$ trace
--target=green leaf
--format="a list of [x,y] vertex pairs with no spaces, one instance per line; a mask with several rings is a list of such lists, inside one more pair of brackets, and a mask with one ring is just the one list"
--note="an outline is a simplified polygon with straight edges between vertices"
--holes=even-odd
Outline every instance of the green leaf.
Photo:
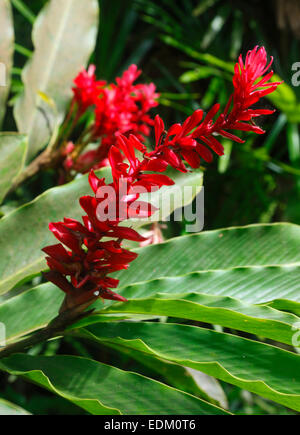
[[[50,244],[54,244],[55,240],[52,234],[48,229],[49,222],[61,221],[65,216],[80,220],[83,212],[79,205],[79,197],[91,193],[86,174],[85,175],[66,185],[54,188],[47,191],[30,203],[5,216],[0,222],[0,294],[6,293],[15,285],[26,277],[39,272],[46,267],[44,260],[45,256],[41,249]],[[198,172],[183,176],[178,172],[173,177],[176,183],[174,187],[162,189],[150,196],[146,195],[154,205],[158,206],[162,203],[169,204],[168,198],[175,194],[175,200],[171,201],[171,208],[163,207],[162,212],[157,215],[157,219],[163,219],[177,207],[181,205],[179,193],[189,186],[192,194],[184,196],[184,204],[188,203],[201,188],[202,174]],[[105,168],[97,172],[98,176],[105,177],[109,183],[111,179],[111,172],[109,168]],[[132,222],[128,221],[127,225],[133,224],[136,229],[145,224],[147,220]]]
[[193,12],[193,16],[198,17],[205,12],[206,12],[206,10],[215,5],[219,0],[203,0],[199,2],[199,3],[196,7]]
[[[242,329],[246,326],[252,333],[265,334],[290,343],[291,332],[291,326],[296,319],[292,316],[266,309],[266,306],[279,310],[293,312],[300,317],[299,277],[300,267],[271,267],[255,268],[241,268],[212,272],[197,272],[184,276],[155,280],[131,285],[120,290],[123,296],[129,299],[135,299],[128,304],[114,305],[104,310],[100,316],[93,316],[79,323],[76,327],[83,327],[93,322],[118,320],[111,313],[129,313],[120,315],[120,319],[128,318],[135,312],[145,312],[149,316],[153,313],[165,316],[171,309],[163,305],[169,301],[156,301],[157,297],[161,298],[179,299],[169,302],[177,307],[170,315],[179,317],[204,321],[206,316],[206,320],[214,323],[218,322]],[[56,316],[64,296],[58,288],[48,282],[6,301],[0,305],[0,321],[6,325],[6,337],[8,342],[15,340],[20,337],[45,326]],[[100,311],[108,305],[107,300],[104,306],[100,301],[93,306]],[[262,329],[257,331],[254,325],[261,325]],[[239,317],[242,323],[238,327],[236,322]],[[253,316],[258,320],[252,326]],[[265,306],[256,306],[252,304],[262,304]],[[178,294],[184,290],[187,294]],[[241,302],[231,298],[239,298]],[[201,300],[202,306],[197,305]],[[194,311],[187,311],[193,307]],[[144,297],[148,299],[143,303]],[[188,307],[186,311],[182,309]]]
[[[32,289],[25,291],[18,295],[4,302],[0,306],[0,322],[5,325],[6,343],[8,344],[23,336],[33,332],[44,327],[54,318],[58,315],[59,309],[62,304],[64,296],[63,292],[51,283],[46,283]],[[130,319],[140,320],[150,319],[154,316],[148,315],[144,316],[126,315],[110,315],[101,315],[101,321],[112,321]],[[98,304],[99,309],[104,307],[100,300]]]
[[269,154],[277,140],[280,133],[285,126],[287,122],[286,114],[282,113],[278,116],[278,117],[273,126],[271,130],[263,144],[262,148],[265,148],[268,153]]
[[13,6],[22,14],[25,19],[27,19],[30,24],[33,24],[36,18],[35,16],[25,3],[21,0],[11,0]]
[[1,156],[0,165],[0,205],[11,186],[13,181],[18,175],[22,170],[24,166],[27,148],[27,140],[26,136],[13,133],[0,133],[0,152]]
[[218,76],[222,76],[222,75],[218,69],[210,67],[204,66],[199,66],[199,67],[194,69],[194,70],[187,71],[180,76],[180,81],[183,83],[189,83],[200,80],[205,78]]
[[21,355],[16,355],[0,361],[0,369],[15,375],[19,375],[61,396],[86,410],[92,414],[116,415],[120,414],[133,415],[146,415],[183,414],[199,415],[206,414],[227,414],[221,409],[216,407],[193,396],[132,372],[127,372],[89,359],[70,356],[57,356],[49,357]]
[[[300,122],[300,105],[297,101],[296,95],[291,86],[286,83],[282,83],[275,92],[266,96],[277,108],[284,112],[290,122],[295,123]],[[162,35],[161,38],[164,42],[182,51],[186,54],[194,59],[217,68],[226,73],[234,73],[234,63],[226,62],[208,53],[202,53],[168,35]],[[277,82],[282,82],[281,78],[275,74],[270,81]],[[231,82],[232,76],[225,74],[224,77],[228,78]],[[201,70],[200,64],[197,70]],[[183,76],[184,80],[187,76]]]
[[289,154],[290,162],[295,163],[299,160],[300,154],[300,145],[299,128],[298,124],[294,123],[288,123],[287,128],[287,142]]
[[185,369],[189,375],[193,377],[194,381],[196,382],[198,386],[207,396],[206,400],[219,406],[223,408],[228,409],[229,407],[227,398],[225,393],[219,381],[218,380],[199,371],[185,366]]
[[210,271],[192,272],[186,275],[172,277],[155,279],[130,285],[122,288],[122,294],[127,298],[144,298],[153,296],[158,293],[168,294],[171,298],[174,295],[182,293],[195,293],[236,298],[241,300],[246,304],[265,304],[277,299],[283,299],[292,301],[299,307],[300,300],[299,287],[300,266],[293,265],[289,266],[268,266],[238,267],[230,269]]
[[234,72],[234,65],[230,62],[226,62],[208,53],[200,53],[200,52],[168,35],[161,35],[161,39],[167,44],[182,51],[186,54],[194,59],[211,65],[219,68],[225,71],[232,73]]
[[100,343],[112,343],[127,347],[195,369],[222,380],[296,410],[300,411],[300,376],[299,369],[300,355],[294,354],[275,347],[236,336],[205,329],[183,325],[154,323],[119,322],[121,323],[98,324],[90,326],[84,331],[82,329],[80,335]]
[[0,322],[5,325],[6,333],[6,342],[8,343],[15,340],[24,335],[28,334],[45,326],[54,318],[58,315],[59,309],[63,301],[64,293],[51,283],[47,283],[22,293],[16,297],[12,298],[0,305]]
[[[282,83],[277,89],[274,93],[268,95],[267,98],[279,109],[284,112],[289,122],[294,123],[300,123],[300,105],[297,100],[297,96],[291,86],[286,83]],[[282,81],[278,75],[274,75],[270,81]]]
[[[120,292],[128,299],[154,298],[158,293],[167,295],[172,299],[190,293],[192,298],[195,293],[215,296],[215,298],[206,297],[206,307],[214,305],[226,313],[226,307],[236,312],[235,316],[247,316],[253,312],[258,319],[266,317],[272,324],[272,318],[278,326],[276,313],[265,308],[253,307],[253,304],[261,304],[270,303],[271,307],[300,314],[299,279],[300,266],[261,266],[265,263],[286,262],[294,263],[299,262],[297,245],[299,227],[288,224],[254,226],[203,233],[179,238],[160,245],[139,249],[140,257],[136,260],[134,270],[128,280],[125,272],[121,277]],[[0,320],[7,326],[7,338],[11,340],[46,325],[56,314],[62,301],[62,292],[51,284],[45,284],[22,294],[0,305]],[[242,262],[246,264],[261,263],[260,267],[247,267],[210,271],[196,271],[202,268],[217,269],[233,266]],[[288,326],[293,318],[282,315]],[[94,307],[101,310],[104,306],[99,301]],[[286,326],[282,326],[287,340]],[[199,252],[199,256],[192,255],[191,252]],[[158,279],[150,280],[157,275]],[[165,262],[166,258],[173,261]],[[163,279],[164,274],[169,277]],[[208,313],[210,308],[205,308]],[[3,289],[7,289],[4,284]]]
[[218,170],[220,174],[224,174],[228,169],[230,162],[231,155],[232,151],[233,145],[231,141],[224,139],[226,140],[222,141],[222,144],[224,148],[224,155],[222,156],[220,156],[218,163]]
[[9,94],[11,78],[11,71],[13,64],[14,42],[14,31],[12,10],[11,5],[9,0],[0,0],[0,27],[1,31],[0,40],[0,63],[1,61],[0,70],[0,125],[1,127],[6,110],[6,104],[7,98]]
[[[160,376],[160,378],[170,386],[186,392],[223,408],[228,409],[228,403],[224,392],[220,384],[216,379],[198,371],[159,358],[122,346],[109,343],[108,347],[116,350],[119,354],[121,353],[126,356],[137,361],[145,367]],[[140,374],[143,374],[142,369],[139,369]]]
[[27,411],[12,403],[0,398],[0,415],[29,415],[31,414]]
[[40,13],[35,22],[32,36],[35,52],[23,71],[22,77],[24,85],[24,93],[16,100],[15,111],[15,116],[19,131],[29,135],[29,144],[28,159],[32,158],[46,143],[49,139],[57,121],[48,106],[38,96],[39,91],[44,93],[55,102],[58,114],[58,121],[62,120],[71,97],[72,81],[81,68],[85,66],[95,46],[97,32],[99,8],[97,0],[88,0],[81,2],[74,0],[66,0],[62,2],[58,0],[51,0]]
[[[112,3],[107,1],[102,2],[101,6],[100,31],[98,37],[97,46],[95,52],[95,57],[97,68],[101,77],[109,81],[114,80],[119,68],[124,66],[124,58],[128,40],[137,20],[137,15],[132,5],[131,0],[116,0]],[[116,33],[115,29],[119,29]]]
[[[132,300],[126,303],[116,304],[104,310],[103,313],[122,313],[145,314],[172,317],[185,319],[219,325],[241,331],[253,334],[291,345],[293,337],[292,328],[296,323],[300,321],[299,317],[292,314],[283,313],[267,306],[258,306],[247,304],[236,299],[227,297],[211,296],[195,293],[176,295],[175,294],[171,300],[169,295],[159,295],[155,298]],[[93,321],[94,316],[89,320]]]
[[129,270],[115,274],[121,281],[121,286],[142,282],[156,278],[180,276],[195,271],[216,270],[242,266],[289,265],[300,262],[299,242],[300,238],[300,226],[289,224],[281,223],[277,224],[253,225],[205,232],[185,236],[172,239],[162,244],[150,246],[136,251],[140,254],[134,264]]

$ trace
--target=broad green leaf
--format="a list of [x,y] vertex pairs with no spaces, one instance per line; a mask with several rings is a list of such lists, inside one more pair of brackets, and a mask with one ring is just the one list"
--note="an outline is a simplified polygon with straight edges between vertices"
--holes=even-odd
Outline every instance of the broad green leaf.
[[280,224],[254,225],[205,232],[185,236],[172,239],[162,244],[151,246],[137,250],[140,255],[129,270],[116,274],[121,281],[121,286],[164,277],[180,276],[194,271],[217,270],[243,266],[288,265],[300,262],[299,242],[300,238],[300,227],[292,224],[278,223]]
[[22,170],[24,166],[27,148],[27,140],[26,136],[13,133],[0,133],[0,152],[1,156],[0,165],[0,205],[11,186],[13,181],[18,175]]
[[13,19],[11,5],[9,0],[0,0],[0,27],[1,31],[0,38],[0,127],[1,125],[5,114],[6,108],[6,103],[10,88],[11,76],[11,70],[13,62],[14,42],[14,34]]
[[98,324],[87,327],[85,331],[81,330],[80,335],[100,343],[114,343],[165,359],[198,370],[222,380],[296,410],[300,411],[300,375],[299,371],[300,355],[294,354],[269,345],[253,341],[236,336],[191,326],[171,324],[151,323],[118,322],[120,323]]
[[70,356],[59,356],[49,357],[21,355],[16,355],[0,361],[0,369],[15,375],[19,375],[69,400],[92,414],[116,415],[120,414],[131,415],[156,414],[160,415],[173,414],[191,414],[195,415],[208,414],[227,414],[223,410],[193,396],[132,372],[128,372],[85,358]]
[[278,310],[293,313],[299,317],[300,317],[300,304],[299,302],[295,302],[291,300],[283,299],[276,299],[273,301],[271,301],[266,304],[264,304],[268,306]]
[[[135,299],[155,298],[159,294],[164,294],[173,299],[183,294],[207,294],[207,307],[216,301],[221,303],[220,308],[225,309],[232,302],[231,308],[237,316],[250,314],[254,312],[257,317],[260,313],[263,318],[278,321],[277,317],[271,317],[274,312],[258,307],[253,307],[253,304],[268,304],[275,309],[290,311],[300,316],[299,278],[300,266],[263,266],[258,267],[245,267],[222,270],[194,272],[181,276],[175,276],[179,273],[185,273],[189,271],[189,266],[179,270],[175,267],[168,270],[169,278],[162,278],[141,282],[143,275],[138,275],[139,269],[136,267],[137,283],[123,287],[126,283],[126,275],[121,280],[119,292],[129,299]],[[56,315],[62,302],[63,293],[51,284],[44,284],[0,304],[0,320],[7,325],[7,339],[11,340],[44,326]],[[158,266],[166,265],[165,258],[176,258],[178,255],[177,251],[171,252],[165,257],[163,244],[161,253],[155,253],[156,269],[161,273]],[[146,268],[150,257],[146,254],[155,247],[148,247],[139,250],[141,259],[139,267],[150,275]],[[208,233],[204,233],[201,235],[185,237],[177,241],[181,242],[195,237],[200,238],[199,246],[201,246],[201,236],[211,235]],[[202,264],[195,256],[191,260],[197,260],[190,266],[196,269]],[[94,305],[98,310],[110,305],[106,300],[105,306],[100,302]],[[267,230],[278,231],[282,226],[267,226]],[[244,231],[251,233],[256,227],[246,227]],[[254,238],[253,245],[257,239],[263,245],[263,239]],[[290,324],[292,317],[288,317],[286,325]],[[294,229],[298,227],[288,225],[287,229]],[[273,254],[274,258],[277,252],[276,247]],[[241,229],[234,229],[229,231],[241,231]],[[259,255],[265,255],[262,249]],[[219,254],[222,262],[224,257]],[[166,244],[176,242],[176,239]],[[250,249],[245,250],[250,255]],[[291,233],[289,240],[293,240]],[[247,257],[253,262],[253,258]],[[257,256],[256,260],[262,259]],[[218,243],[220,238],[216,237]],[[215,239],[214,231],[212,235]],[[213,296],[210,300],[209,295]],[[255,252],[251,253],[255,256]]]
[[[59,309],[62,304],[64,296],[63,292],[51,283],[46,283],[39,286],[21,293],[20,295],[11,298],[0,305],[0,322],[5,325],[6,341],[7,345],[11,342],[15,341],[21,337],[44,327],[54,318],[58,315]],[[101,322],[110,321],[134,319],[139,321],[154,318],[150,315],[143,316],[137,315],[117,315],[110,314],[101,316]],[[97,305],[99,309],[103,308],[103,303],[99,301]]]
[[97,0],[87,0],[83,2],[76,0],[51,0],[46,5],[37,18],[34,25],[32,38],[35,49],[34,53],[23,71],[22,78],[24,85],[24,93],[16,100],[15,116],[19,131],[29,135],[29,144],[28,159],[32,158],[46,143],[49,139],[52,131],[57,122],[48,106],[39,98],[38,93],[42,92],[54,101],[56,105],[59,121],[63,119],[66,109],[71,97],[72,81],[81,68],[85,66],[95,45],[97,33],[99,8]]
[[[86,175],[66,185],[54,188],[47,191],[30,203],[5,216],[0,222],[0,294],[8,292],[13,286],[26,277],[39,272],[45,267],[45,256],[41,249],[47,245],[56,243],[52,234],[48,229],[49,222],[56,222],[62,220],[65,216],[80,220],[83,212],[79,205],[79,197],[92,193]],[[189,193],[183,196],[183,204],[187,204],[200,191],[202,184],[202,173],[183,174],[171,172],[177,185],[169,189],[165,188],[147,197],[153,205],[158,206],[162,203],[166,204],[157,216],[157,219],[163,219],[178,206],[182,204],[180,194],[188,187]],[[97,172],[98,176],[105,177],[109,183],[111,179],[111,172],[109,168],[105,168]],[[137,228],[145,224],[147,219],[133,222],[128,221],[127,224]],[[174,198],[175,192],[175,200],[169,201],[169,198]],[[165,206],[169,203],[171,204],[170,208]]]
[[291,331],[296,322],[300,322],[300,318],[292,314],[283,313],[267,306],[258,306],[247,304],[236,299],[225,297],[211,296],[194,293],[188,293],[190,294],[174,295],[174,299],[169,299],[171,296],[161,295],[161,299],[157,298],[131,300],[127,303],[117,304],[103,311],[105,313],[119,313],[148,314],[186,319],[218,325],[250,333],[276,341],[292,345],[293,334]]
[[59,309],[63,301],[64,293],[51,283],[47,283],[22,293],[16,297],[12,298],[0,305],[0,322],[5,325],[6,331],[6,339],[7,343],[15,340],[21,336],[28,334],[45,326],[54,318],[58,315]]
[[130,285],[122,288],[122,294],[127,298],[143,298],[150,297],[158,293],[168,294],[170,296],[182,293],[196,293],[236,298],[247,304],[263,304],[278,299],[282,299],[289,300],[299,307],[300,303],[299,283],[300,267],[295,265],[287,266],[268,266],[238,267],[230,269],[210,271],[193,272],[186,275],[172,277],[170,272],[170,277],[166,278],[155,279]]
[[[196,370],[167,361],[160,358],[118,345],[116,345],[109,343],[108,347],[114,349],[119,353],[121,353],[138,362],[147,368],[158,374],[162,380],[172,387],[179,389],[223,408],[228,409],[228,405],[226,396],[220,384],[216,379],[209,376]],[[139,370],[140,374],[144,374],[140,368]]]
[[29,415],[31,414],[27,411],[12,403],[0,398],[0,415]]

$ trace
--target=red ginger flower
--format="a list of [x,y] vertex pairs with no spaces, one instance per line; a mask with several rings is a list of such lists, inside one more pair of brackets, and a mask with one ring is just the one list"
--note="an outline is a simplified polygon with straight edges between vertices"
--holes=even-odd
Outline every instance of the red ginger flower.
[[[156,86],[152,83],[148,84],[133,84],[141,74],[136,65],[132,65],[123,73],[122,77],[116,79],[117,84],[110,84],[104,88],[100,89],[95,81],[95,77],[87,79],[87,73],[83,73],[75,80],[79,88],[73,90],[82,98],[79,98],[81,106],[88,108],[88,101],[91,105],[95,105],[95,122],[93,130],[93,139],[101,139],[101,143],[98,149],[84,153],[79,158],[74,166],[77,171],[85,172],[92,167],[99,168],[108,164],[107,158],[110,147],[115,142],[118,135],[123,134],[127,136],[131,134],[136,134],[141,141],[150,134],[150,128],[154,122],[148,114],[150,110],[158,105],[157,100],[159,96],[156,92]],[[83,100],[87,102],[85,106]]]
[[241,55],[235,67],[235,73],[233,78],[234,92],[230,98],[224,111],[214,120],[220,109],[220,105],[216,103],[203,119],[203,110],[198,110],[182,124],[175,124],[166,133],[163,121],[157,115],[155,122],[156,150],[146,155],[150,158],[154,156],[159,159],[160,164],[164,161],[182,172],[187,172],[183,159],[193,168],[198,168],[201,163],[201,158],[208,162],[212,162],[212,154],[208,147],[220,156],[224,154],[224,148],[216,136],[222,136],[240,143],[245,142],[229,130],[250,131],[263,135],[264,131],[254,123],[254,118],[274,113],[274,110],[254,109],[249,107],[258,102],[260,98],[274,91],[280,83],[276,82],[269,82],[274,73],[271,71],[262,77],[268,70],[274,59],[267,65],[267,55],[264,48],[255,47],[252,51],[248,51],[244,65]]
[[116,79],[117,85],[111,84],[104,92],[102,98],[98,99],[96,108],[95,133],[95,137],[102,137],[102,146],[109,146],[116,141],[116,137],[120,134],[136,134],[142,141],[145,136],[149,136],[150,132],[149,126],[153,126],[153,122],[148,115],[149,110],[158,105],[157,99],[159,95],[156,91],[155,85],[152,83],[148,85],[144,84],[133,85],[141,73],[135,65],[131,65],[128,70],[123,73],[122,77]]
[[[118,286],[118,280],[107,276],[111,273],[126,268],[138,255],[122,248],[120,243],[125,239],[140,242],[146,240],[133,229],[119,226],[121,222],[129,217],[149,217],[154,212],[153,207],[146,203],[139,202],[132,213],[130,207],[140,196],[135,187],[144,187],[146,191],[152,187],[156,188],[174,183],[167,176],[158,174],[143,174],[141,170],[146,170],[149,166],[148,161],[139,161],[135,156],[134,146],[144,147],[133,135],[129,140],[121,136],[118,141],[120,149],[112,146],[109,157],[112,168],[113,182],[107,186],[104,179],[99,179],[92,170],[89,177],[89,181],[95,196],[85,196],[80,199],[80,204],[87,215],[83,217],[83,224],[75,220],[65,218],[63,222],[51,223],[49,228],[57,239],[62,243],[44,248],[48,265],[51,271],[45,274],[46,278],[64,291],[67,295],[67,307],[70,308],[75,305],[80,305],[98,297],[118,301],[126,301],[123,297],[109,290]],[[116,216],[112,218],[99,214],[99,206],[107,200],[100,195],[104,187],[112,187],[115,194],[112,198],[113,206]],[[122,149],[130,164],[123,163],[124,157],[120,150]],[[125,207],[125,215],[120,211],[120,204]],[[103,238],[116,239],[103,242]]]
[[[211,149],[221,156],[225,150],[215,136],[219,135],[240,142],[244,141],[227,130],[251,131],[261,134],[265,132],[253,123],[254,117],[274,113],[269,110],[251,109],[250,106],[258,101],[263,96],[275,90],[279,84],[269,82],[273,72],[264,75],[273,61],[268,66],[265,49],[256,47],[246,55],[245,65],[240,57],[239,62],[236,66],[233,80],[234,92],[224,111],[214,120],[221,107],[216,103],[203,119],[203,111],[198,110],[182,124],[174,124],[166,133],[164,123],[158,115],[155,120],[155,133],[156,143],[155,150],[148,153],[143,143],[134,135],[125,136],[120,134],[115,145],[111,147],[109,153],[109,162],[112,170],[113,182],[107,186],[104,179],[98,179],[92,170],[88,180],[95,195],[80,197],[80,204],[86,214],[83,218],[83,223],[70,219],[50,225],[50,229],[61,244],[48,247],[43,250],[48,255],[47,262],[51,271],[46,274],[47,278],[67,293],[67,307],[83,304],[98,297],[124,302],[125,298],[109,290],[118,286],[118,281],[108,276],[112,272],[126,268],[138,255],[121,248],[122,240],[146,241],[136,231],[119,225],[124,220],[131,217],[150,217],[154,210],[148,203],[139,202],[133,213],[132,208],[140,197],[140,187],[147,191],[174,184],[170,178],[163,174],[168,165],[183,172],[187,171],[184,160],[193,168],[200,167],[201,158],[209,162],[212,158]],[[130,89],[138,73],[137,68],[131,68],[117,82],[125,88]],[[110,187],[114,194],[108,201],[102,194],[105,187]],[[114,208],[115,216],[99,213],[99,209],[106,210],[111,204]],[[139,160],[136,156],[135,149],[143,153],[143,159]],[[102,241],[103,237],[113,239],[108,241]]]
[[[117,143],[119,148],[113,146],[110,151],[109,158],[112,170],[113,182],[107,186],[104,179],[99,179],[92,170],[88,179],[95,196],[85,196],[80,199],[80,205],[87,214],[83,218],[83,224],[75,220],[65,218],[63,222],[51,223],[49,228],[57,239],[62,243],[44,248],[48,265],[51,271],[45,274],[46,278],[62,289],[67,295],[67,307],[83,304],[98,297],[119,301],[126,301],[123,297],[109,290],[118,286],[118,280],[108,277],[110,273],[127,268],[129,263],[133,261],[137,255],[122,248],[120,243],[125,239],[140,242],[146,240],[133,229],[119,226],[121,222],[129,217],[150,217],[155,210],[149,203],[137,202],[141,186],[147,191],[166,185],[174,184],[170,178],[161,174],[145,174],[144,171],[151,170],[151,161],[146,158],[139,162],[135,155],[135,149],[144,150],[144,146],[136,137],[132,136],[128,139],[124,136],[119,136]],[[106,187],[111,187],[114,194],[110,199],[115,213],[114,218],[99,213],[99,207],[106,201],[101,192]],[[108,241],[102,241],[103,238],[116,239]],[[124,157],[128,159],[128,164],[124,163]],[[132,212],[132,204],[136,204]]]
[[102,92],[102,88],[106,85],[105,81],[96,81],[95,71],[96,69],[95,65],[91,65],[87,71],[83,69],[75,79],[74,81],[75,87],[73,87],[73,92],[74,96],[73,105],[75,101],[78,105],[79,113],[82,114],[91,106],[95,105],[98,98]]

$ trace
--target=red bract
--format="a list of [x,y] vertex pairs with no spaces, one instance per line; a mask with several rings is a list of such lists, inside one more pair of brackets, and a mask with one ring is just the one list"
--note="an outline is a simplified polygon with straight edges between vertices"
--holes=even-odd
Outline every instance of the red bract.
[[[89,72],[82,72],[75,81],[78,87],[74,89],[75,98],[81,108],[86,108],[91,105],[95,105],[95,121],[92,128],[93,134],[93,140],[100,140],[100,146],[95,150],[84,153],[80,156],[76,163],[73,164],[73,168],[80,172],[85,172],[92,167],[97,168],[107,165],[107,159],[110,146],[115,142],[118,135],[123,134],[127,135],[134,134],[141,140],[150,135],[150,127],[153,126],[153,121],[148,114],[150,110],[158,105],[157,101],[159,94],[156,93],[156,88],[153,83],[147,84],[133,84],[141,74],[136,65],[131,65],[128,70],[123,73],[122,77],[116,79],[116,84],[111,84],[101,88],[97,85],[102,82],[95,82],[94,67],[90,67]],[[70,167],[70,162],[68,159],[68,164]]]
[[77,103],[80,115],[82,114],[91,106],[95,105],[98,98],[102,92],[102,88],[106,85],[106,81],[97,81],[95,74],[96,67],[93,65],[91,65],[88,70],[82,70],[79,74],[74,81],[75,87],[73,87],[74,98],[73,101]]
[[[44,249],[50,271],[46,277],[68,294],[64,309],[91,301],[98,297],[120,301],[126,300],[110,290],[118,286],[118,280],[107,276],[113,272],[126,268],[138,255],[122,248],[122,240],[145,241],[134,229],[119,225],[125,220],[132,217],[145,218],[152,216],[155,210],[150,204],[140,201],[140,194],[174,184],[173,180],[163,173],[169,165],[182,172],[187,172],[185,161],[193,168],[199,168],[202,158],[209,162],[213,158],[210,149],[220,155],[225,151],[216,136],[222,136],[238,142],[244,142],[229,130],[250,131],[260,134],[264,131],[254,124],[253,118],[274,112],[269,110],[253,109],[249,107],[263,96],[275,90],[280,83],[269,82],[272,72],[265,75],[271,63],[267,66],[267,57],[264,49],[256,47],[247,54],[245,64],[241,58],[236,66],[233,81],[235,90],[224,111],[217,116],[221,106],[217,104],[204,116],[203,110],[198,110],[182,124],[174,124],[167,132],[161,118],[157,116],[155,120],[155,150],[148,153],[140,137],[130,134],[126,137],[122,132],[128,133],[133,129],[127,113],[135,113],[135,102],[140,100],[142,112],[155,104],[154,89],[139,84],[132,95],[133,83],[140,73],[134,65],[117,81],[118,91],[116,86],[103,94],[107,95],[97,103],[97,110],[103,104],[112,104],[114,111],[106,113],[102,107],[102,117],[108,120],[108,124],[103,124],[109,129],[114,117],[124,121],[115,140],[109,143],[108,161],[111,167],[113,182],[107,185],[104,179],[99,179],[92,170],[88,179],[95,196],[85,196],[80,199],[80,204],[86,215],[82,218],[83,224],[75,220],[65,218],[63,222],[50,224],[50,229],[61,244],[50,246]],[[136,156],[136,151],[144,156],[140,159]]]
[[95,137],[101,137],[101,147],[107,150],[120,134],[136,134],[142,141],[145,136],[149,136],[150,132],[149,126],[153,126],[153,121],[148,114],[149,110],[158,105],[157,99],[159,95],[156,92],[155,84],[144,84],[134,85],[134,83],[140,75],[142,71],[138,71],[136,65],[132,65],[129,69],[125,71],[122,77],[116,79],[117,85],[112,84],[104,90],[102,98],[98,99],[96,108],[95,133]]

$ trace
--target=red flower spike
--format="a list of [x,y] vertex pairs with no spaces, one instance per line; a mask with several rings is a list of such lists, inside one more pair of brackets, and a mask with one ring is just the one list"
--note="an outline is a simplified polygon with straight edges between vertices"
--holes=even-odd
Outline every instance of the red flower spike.
[[87,172],[92,168],[97,169],[109,165],[108,157],[109,149],[119,135],[124,133],[128,138],[130,134],[134,134],[136,138],[135,146],[142,152],[146,150],[143,144],[144,138],[150,135],[150,129],[154,123],[153,119],[149,115],[149,111],[158,105],[158,99],[159,95],[154,84],[134,84],[141,74],[136,65],[132,65],[127,69],[122,76],[116,79],[116,84],[106,84],[105,82],[96,80],[95,72],[95,68],[92,64],[87,71],[81,71],[74,81],[75,85],[73,89],[74,96],[72,105],[76,103],[79,108],[79,117],[91,106],[95,106],[95,121],[93,127],[93,140],[100,139],[101,145],[95,150],[85,152],[74,162],[70,152],[64,163],[65,169],[69,171],[72,169],[78,172]]
[[78,105],[79,109],[79,113],[82,114],[91,106],[95,105],[98,97],[99,97],[102,91],[101,89],[106,85],[106,81],[97,81],[95,74],[96,67],[93,65],[91,65],[88,70],[82,70],[79,74],[74,81],[75,86],[73,89],[74,96],[74,100]]

